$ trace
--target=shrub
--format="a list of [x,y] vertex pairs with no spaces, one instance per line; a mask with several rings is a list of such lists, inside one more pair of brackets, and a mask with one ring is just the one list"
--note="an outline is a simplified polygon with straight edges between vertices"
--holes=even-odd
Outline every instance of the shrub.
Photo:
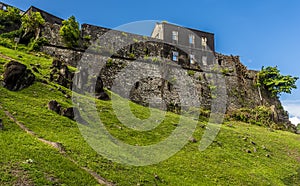
[[250,108],[243,108],[235,110],[229,114],[228,115],[229,118],[238,121],[240,121],[253,124],[266,126],[270,127],[274,125],[275,124],[272,119],[272,113],[271,109],[265,106],[259,106],[252,109]]
[[111,67],[113,64],[113,59],[112,58],[108,58],[107,63],[106,61],[106,66],[109,67]]
[[129,54],[129,58],[135,58],[135,54],[131,53]]
[[72,47],[77,47],[79,42],[80,35],[79,24],[76,20],[74,16],[71,16],[71,17],[66,20],[65,20],[61,23],[64,25],[60,28],[60,32],[59,32],[62,37],[64,42],[66,46],[71,48]]
[[41,47],[44,46],[44,45],[49,43],[47,39],[43,37],[40,38],[36,40],[33,39],[33,37],[28,45],[28,50],[31,51],[40,51]]
[[194,76],[195,75],[195,71],[191,70],[188,70],[187,73],[189,76]]
[[0,45],[5,47],[13,49],[15,47],[15,43],[10,39],[8,38],[4,38],[0,37]]
[[22,32],[22,30],[20,29],[18,30],[17,30],[6,33],[1,34],[0,37],[5,38],[14,39],[15,38],[19,38]]

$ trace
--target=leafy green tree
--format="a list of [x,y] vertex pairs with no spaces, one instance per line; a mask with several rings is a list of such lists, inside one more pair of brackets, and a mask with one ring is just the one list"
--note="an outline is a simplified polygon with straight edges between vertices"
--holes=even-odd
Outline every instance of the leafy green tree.
[[62,36],[63,40],[67,47],[77,47],[79,42],[80,34],[79,24],[76,20],[74,16],[71,16],[71,17],[66,20],[65,19],[62,23],[63,25],[60,29],[60,35]]
[[277,96],[281,94],[282,93],[288,93],[290,94],[292,89],[296,89],[296,82],[298,79],[298,77],[293,77],[289,75],[283,76],[285,75],[281,75],[279,70],[277,69],[277,65],[276,67],[262,67],[261,71],[257,73],[257,84],[259,87],[263,87],[267,90],[273,95],[271,96]]
[[12,7],[8,7],[7,11],[1,10],[0,11],[0,31],[4,32],[8,31],[12,31],[13,30],[18,29],[18,28],[21,24],[21,17],[20,10],[16,8]]
[[33,33],[36,41],[39,38],[42,26],[45,24],[45,21],[41,15],[40,12],[30,12],[30,14],[25,14],[22,18],[22,25],[21,27],[24,33],[22,37],[23,38],[29,34],[29,33]]

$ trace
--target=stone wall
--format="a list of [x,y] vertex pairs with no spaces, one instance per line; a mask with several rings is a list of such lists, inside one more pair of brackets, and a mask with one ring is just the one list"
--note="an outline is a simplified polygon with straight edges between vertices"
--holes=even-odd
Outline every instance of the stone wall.
[[[133,101],[146,106],[150,104],[155,106],[160,101],[152,99],[161,97],[166,104],[167,109],[176,111],[179,107],[184,107],[184,103],[181,103],[179,98],[180,86],[185,88],[184,84],[176,87],[176,82],[182,82],[178,77],[190,77],[192,80],[191,84],[195,85],[195,91],[201,105],[204,109],[210,109],[212,101],[214,101],[213,88],[214,85],[210,79],[215,74],[222,75],[225,84],[220,86],[226,86],[227,97],[226,98],[226,111],[229,112],[243,107],[252,108],[263,104],[270,107],[274,108],[275,116],[274,121],[288,123],[288,114],[284,111],[278,98],[270,97],[268,91],[261,89],[262,100],[260,97],[258,88],[255,85],[256,71],[248,70],[240,61],[239,56],[228,56],[220,54],[215,54],[212,64],[206,66],[199,64],[194,65],[190,64],[186,52],[172,45],[160,42],[152,38],[108,29],[85,24],[82,27],[82,38],[81,47],[77,49],[69,49],[64,47],[59,36],[59,25],[47,25],[44,30],[43,34],[50,42],[50,46],[43,46],[43,51],[71,65],[82,69],[88,66],[90,70],[89,74],[92,76],[100,76],[103,82],[104,86],[117,92],[122,95],[122,92],[114,89],[114,80],[122,74],[128,67],[132,68],[130,72],[123,76],[136,80],[133,82],[126,82],[126,87],[130,89],[128,95],[122,96],[129,98]],[[166,79],[159,76],[165,66],[162,64],[167,64],[172,66],[176,73]],[[175,51],[181,53],[177,62],[171,60],[171,51]],[[184,92],[187,97],[195,96],[194,92],[190,92],[188,88]],[[142,77],[146,71],[150,75],[146,77]],[[100,37],[100,39],[93,43],[92,41]],[[83,46],[85,42],[89,42],[87,46]]]

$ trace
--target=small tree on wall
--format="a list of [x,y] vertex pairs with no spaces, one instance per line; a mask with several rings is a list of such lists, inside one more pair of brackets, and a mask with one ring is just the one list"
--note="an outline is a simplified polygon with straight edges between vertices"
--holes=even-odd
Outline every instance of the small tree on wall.
[[261,71],[257,73],[257,86],[259,87],[263,87],[270,92],[273,97],[278,96],[282,93],[288,93],[290,94],[292,89],[297,89],[296,82],[298,79],[298,77],[293,77],[289,75],[281,75],[279,69],[278,71],[277,66],[275,67],[262,67]]
[[62,36],[63,40],[63,41],[67,47],[77,47],[78,45],[79,40],[80,36],[79,24],[76,20],[74,16],[71,16],[71,17],[66,20],[65,19],[62,23],[63,25],[60,29],[60,35]]
[[7,11],[1,10],[0,11],[0,30],[4,30],[4,31],[8,28],[12,26],[20,26],[21,22],[21,15],[19,9],[12,7],[8,7]]
[[41,28],[45,23],[45,21],[41,15],[40,12],[30,12],[30,14],[25,14],[22,18],[22,27],[21,25],[22,30],[24,33],[22,36],[22,38],[26,37],[28,34],[33,33],[36,41],[39,37],[40,36]]

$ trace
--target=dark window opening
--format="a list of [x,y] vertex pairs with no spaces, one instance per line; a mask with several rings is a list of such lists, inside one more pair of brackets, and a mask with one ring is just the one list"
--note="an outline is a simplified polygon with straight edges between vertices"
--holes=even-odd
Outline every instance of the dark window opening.
[[218,59],[218,63],[221,67],[223,60],[222,59]]
[[173,86],[169,81],[167,85],[168,87],[168,91],[170,91],[171,93]]
[[149,49],[147,47],[145,50],[145,54],[148,55],[149,55]]
[[135,85],[135,89],[138,89],[140,85],[140,82],[136,82]]
[[130,47],[129,52],[132,53],[134,52],[134,49],[132,45],[130,45]]

